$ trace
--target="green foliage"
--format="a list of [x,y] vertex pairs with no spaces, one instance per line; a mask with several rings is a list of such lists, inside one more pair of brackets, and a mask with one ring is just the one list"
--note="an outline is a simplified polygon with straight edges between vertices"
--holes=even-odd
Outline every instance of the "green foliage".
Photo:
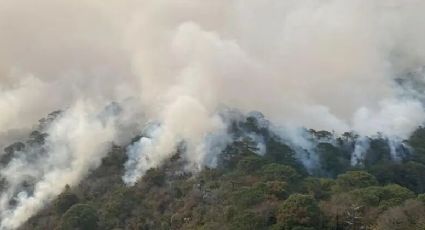
[[238,213],[233,219],[230,224],[230,229],[233,230],[242,230],[240,229],[249,230],[257,230],[266,229],[266,224],[265,220],[260,217],[253,212],[249,211],[245,211]]
[[335,177],[340,174],[346,171],[350,167],[350,163],[351,153],[347,151],[343,151],[339,148],[329,143],[319,143],[316,148],[316,151],[319,157],[320,171],[320,175],[328,176],[331,177]]
[[340,192],[350,191],[354,189],[361,188],[377,185],[378,183],[375,177],[372,175],[364,171],[349,171],[345,173],[338,176],[336,180],[336,184],[334,187],[335,191]]
[[79,202],[79,200],[78,196],[71,192],[69,186],[67,186],[64,192],[59,195],[56,200],[54,204],[56,211],[60,214],[62,214],[66,212],[70,207]]
[[335,184],[334,180],[323,178],[319,178],[309,177],[305,179],[304,178],[302,185],[304,192],[309,194],[311,195],[317,199],[324,199],[330,197],[330,196],[332,192],[332,188]]
[[376,176],[379,182],[383,184],[394,183],[408,188],[418,193],[425,193],[425,165],[417,162],[410,161],[402,164],[395,163],[378,165],[372,168],[371,169],[371,173]]
[[287,145],[282,143],[274,138],[271,138],[266,141],[267,149],[265,156],[265,160],[266,159],[270,162],[271,162],[288,165],[293,167],[298,170],[299,173],[304,175],[307,174],[307,173],[304,167],[295,157],[295,152]]
[[257,149],[255,143],[251,140],[247,138],[243,138],[245,139],[239,141],[235,141],[232,145],[227,146],[225,150],[219,155],[218,163],[218,167],[222,170],[232,170],[236,168],[240,160],[245,157],[250,156],[255,156],[256,154]]
[[313,129],[309,129],[308,132],[317,139],[320,140],[325,139],[329,139],[333,137],[333,133],[330,132],[325,130],[319,130],[317,131]]
[[357,203],[364,206],[372,206],[379,207],[384,209],[402,204],[405,200],[410,199],[415,197],[414,193],[406,188],[402,187],[398,185],[388,185],[383,187],[375,186],[359,189],[353,190],[355,191],[350,192],[354,198]]
[[247,173],[252,173],[260,169],[265,164],[265,160],[259,156],[257,155],[251,155],[246,157],[245,157],[240,160],[237,165],[237,169],[242,172]]
[[383,187],[384,193],[383,201],[384,200],[385,201],[382,205],[386,207],[390,207],[402,204],[404,201],[410,199],[415,198],[416,195],[410,190],[409,189],[396,184],[391,184],[393,185],[387,185]]
[[387,163],[392,161],[391,160],[391,152],[390,147],[387,140],[381,137],[374,139],[370,139],[369,148],[365,156],[364,163],[366,167],[374,166],[374,165]]
[[[388,140],[381,137],[369,139],[372,147],[367,153],[365,165],[352,167],[349,162],[357,135],[348,132],[330,144],[327,140],[334,137],[335,133],[310,130],[310,134],[315,147],[320,167],[311,170],[309,174],[295,157],[295,152],[266,129],[259,122],[257,118],[253,117],[242,122],[236,123],[234,129],[240,131],[236,141],[228,146],[224,152],[218,157],[218,168],[205,168],[195,174],[185,170],[185,161],[177,155],[166,161],[161,167],[149,170],[143,178],[132,187],[125,186],[122,181],[123,163],[126,159],[125,147],[114,146],[99,168],[90,173],[79,185],[65,191],[57,197],[53,205],[48,207],[26,223],[24,229],[52,229],[52,225],[61,229],[205,229],[257,229],[290,230],[338,229],[424,229],[425,177],[425,148],[425,130],[421,128],[408,141],[416,153],[405,156],[400,162],[389,162]],[[246,130],[262,136],[267,147],[264,157],[256,154],[256,145],[251,138],[242,135]]]
[[288,189],[288,185],[286,182],[278,181],[268,181],[261,185],[265,186],[264,187],[264,191],[266,195],[275,197],[275,198],[279,199],[283,199],[287,198],[288,194],[289,194]]
[[62,230],[73,230],[77,229],[82,230],[95,230],[99,228],[97,223],[98,219],[97,214],[95,209],[88,205],[84,204],[77,204],[73,206],[63,215],[59,229]]
[[102,203],[102,207],[100,212],[104,226],[102,227],[107,227],[116,225],[124,222],[130,212],[134,209],[136,205],[140,205],[139,200],[135,195],[133,191],[125,187],[112,191],[112,192],[105,202]]
[[234,193],[234,199],[236,204],[242,207],[248,207],[252,206],[261,202],[265,199],[265,194],[264,187],[262,186],[257,186],[255,187],[243,188]]
[[289,182],[295,182],[302,178],[301,177],[297,172],[296,170],[289,166],[275,163],[265,165],[262,170],[263,177],[267,180],[281,180]]
[[415,154],[411,157],[413,159],[412,160],[425,164],[425,127],[419,127],[411,136],[408,141],[409,146],[411,146],[414,151]]
[[320,210],[316,201],[312,196],[308,195],[297,194],[293,194],[286,200],[283,203],[279,209],[277,217],[278,225],[283,227],[283,229],[293,229],[296,227],[314,227],[319,226],[320,222]]
[[143,178],[143,182],[148,186],[162,186],[165,181],[165,177],[164,172],[158,169],[149,169]]
[[425,205],[425,194],[419,194],[417,198],[417,200],[418,200],[424,203]]

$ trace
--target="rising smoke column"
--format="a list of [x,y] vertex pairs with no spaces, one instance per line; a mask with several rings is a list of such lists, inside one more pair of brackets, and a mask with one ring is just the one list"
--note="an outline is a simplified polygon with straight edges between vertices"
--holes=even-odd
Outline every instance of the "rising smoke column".
[[[406,1],[400,0],[290,1],[272,0],[219,0],[207,2],[194,1],[152,0],[141,1],[61,0],[0,0],[0,136],[8,136],[11,129],[28,130],[41,117],[58,108],[72,108],[83,101],[90,101],[91,107],[100,108],[114,100],[130,109],[123,114],[126,125],[106,125],[94,118],[99,111],[89,109],[84,113],[88,129],[81,129],[77,137],[98,135],[97,131],[107,133],[97,143],[89,146],[91,159],[81,156],[79,146],[85,143],[83,138],[54,138],[55,129],[49,130],[51,147],[67,141],[71,147],[67,150],[50,148],[51,164],[61,163],[61,157],[74,156],[80,166],[75,174],[55,171],[55,166],[45,169],[46,175],[62,175],[57,179],[73,185],[103,157],[107,148],[102,143],[113,141],[117,135],[111,134],[126,130],[130,123],[143,124],[150,120],[160,123],[160,132],[150,140],[152,144],[140,143],[138,151],[129,150],[135,165],[143,165],[149,157],[150,163],[136,170],[129,183],[133,183],[150,167],[155,167],[172,154],[182,140],[188,147],[183,156],[195,170],[214,160],[217,150],[211,151],[212,146],[223,146],[227,139],[225,119],[218,114],[223,105],[243,111],[260,110],[277,125],[332,130],[338,133],[353,130],[363,136],[380,132],[389,137],[405,138],[425,119],[421,92],[399,87],[394,79],[403,79],[411,72],[421,68],[425,62],[425,24],[423,17],[425,2],[418,0]],[[20,196],[18,209],[1,208],[3,227],[16,227],[34,213],[59,192],[59,186],[48,189],[36,189],[33,195]],[[64,127],[77,127],[82,121],[70,119]],[[6,176],[12,182],[12,167],[24,168],[11,165]],[[297,137],[296,132],[284,135]],[[27,168],[37,167],[25,162]],[[43,179],[37,183],[43,185]]]
[[[418,21],[421,17],[418,8],[423,8],[424,4],[417,1],[406,5],[399,1],[381,2],[349,1],[345,2],[331,1],[279,2],[237,1],[202,4],[185,2],[185,4],[164,1],[146,3],[132,28],[131,35],[139,33],[134,43],[136,71],[142,75],[142,102],[160,105],[158,111],[153,111],[160,115],[183,97],[189,98],[188,103],[196,102],[209,114],[215,114],[222,103],[245,111],[260,110],[278,124],[334,130],[338,133],[353,130],[361,135],[373,135],[380,131],[391,138],[407,138],[411,131],[424,121],[425,115],[421,102],[413,97],[406,97],[393,80],[423,62],[423,43],[416,39],[425,35],[411,25],[425,27]],[[178,121],[181,127],[191,127],[191,117],[197,113],[187,112],[187,119],[176,119],[171,115],[172,122]],[[415,43],[416,51],[407,47]],[[160,122],[169,123],[169,119],[160,119]],[[300,137],[297,133],[292,133],[288,136]],[[167,158],[170,151],[161,152]],[[413,37],[400,36],[407,33]],[[147,152],[141,150],[142,157]],[[204,133],[213,130],[203,129]],[[174,146],[178,139],[173,138]]]
[[[31,148],[26,151],[41,151],[35,156],[29,152],[25,152],[19,153],[19,157],[13,158],[9,164],[4,168],[0,170],[1,177],[6,179],[7,190],[2,191],[0,211],[1,221],[0,229],[13,229],[18,227],[36,212],[53,199],[63,190],[64,186],[68,184],[72,186],[78,184],[79,180],[86,175],[90,169],[94,169],[101,163],[101,159],[107,154],[110,147],[115,136],[115,130],[113,122],[110,117],[104,117],[100,118],[96,117],[96,109],[86,102],[79,102],[52,122],[46,130],[48,134],[42,149],[38,149]],[[34,183],[34,187],[32,192],[18,190],[16,186],[26,182]],[[8,201],[13,198],[16,202],[16,206],[9,206]]]

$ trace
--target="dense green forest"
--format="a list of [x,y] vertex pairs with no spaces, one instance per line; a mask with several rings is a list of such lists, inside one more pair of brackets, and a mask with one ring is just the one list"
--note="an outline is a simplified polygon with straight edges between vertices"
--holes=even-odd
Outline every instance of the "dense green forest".
[[[297,155],[296,151],[268,129],[261,126],[255,117],[247,117],[245,120],[234,122],[231,128],[235,140],[218,157],[217,167],[204,169],[196,174],[184,170],[186,165],[179,151],[159,168],[150,169],[142,179],[134,186],[127,186],[121,181],[124,170],[124,163],[127,159],[126,146],[114,146],[99,168],[94,171],[77,186],[66,186],[61,194],[55,200],[27,222],[21,229],[93,230],[98,229],[194,229],[205,230],[228,229],[255,230],[259,229],[288,230],[339,229],[369,229],[390,230],[425,229],[425,128],[419,127],[412,135],[397,151],[402,154],[398,160],[392,159],[389,140],[379,135],[368,138],[369,146],[361,162],[352,167],[351,156],[357,136],[352,133],[346,133],[338,138],[331,132],[310,130],[306,131],[314,144],[314,152],[317,163],[316,167],[306,168]],[[257,146],[251,138],[243,133],[253,133],[262,137],[266,147],[264,155],[258,154]],[[7,148],[2,160],[3,164],[11,158],[15,151],[24,148],[25,143],[15,143]],[[33,132],[30,137],[31,142],[43,142],[44,134],[39,132]]]

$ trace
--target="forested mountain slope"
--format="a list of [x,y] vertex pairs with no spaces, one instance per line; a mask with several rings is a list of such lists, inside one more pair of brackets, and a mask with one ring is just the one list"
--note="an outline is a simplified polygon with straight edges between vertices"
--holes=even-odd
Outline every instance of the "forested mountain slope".
[[[358,137],[350,132],[338,137],[327,131],[305,130],[314,148],[309,150],[288,144],[260,122],[258,116],[249,116],[241,121],[235,121],[231,127],[233,142],[219,155],[216,167],[203,169],[198,172],[187,170],[185,159],[180,157],[184,149],[184,145],[160,167],[148,170],[144,177],[133,186],[124,185],[122,178],[125,170],[123,165],[127,161],[126,146],[114,146],[103,160],[100,166],[76,186],[63,188],[63,192],[50,204],[19,229],[85,229],[89,230],[100,229],[258,229],[312,229],[425,229],[425,128],[419,127],[410,138],[397,145],[396,152],[398,157],[394,160],[391,141],[379,135],[368,138],[368,147],[362,158],[353,163],[352,153],[356,147]],[[3,165],[14,154],[29,145],[43,142],[43,133],[33,132],[26,143],[16,143],[5,149],[7,153],[2,159]],[[303,154],[307,154],[314,162],[306,166]],[[31,183],[22,186],[31,191]],[[138,135],[133,142],[142,137]],[[260,147],[258,137],[262,139]]]

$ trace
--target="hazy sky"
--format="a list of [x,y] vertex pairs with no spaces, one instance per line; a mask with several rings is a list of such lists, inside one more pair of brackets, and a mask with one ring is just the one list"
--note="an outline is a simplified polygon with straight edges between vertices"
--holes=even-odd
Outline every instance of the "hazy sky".
[[[65,115],[49,128],[47,164],[50,171],[40,164],[28,168],[25,162],[19,161],[0,172],[11,183],[19,184],[27,175],[35,175],[36,189],[32,197],[21,196],[17,209],[7,209],[7,200],[16,195],[14,186],[0,197],[0,213],[3,228],[12,228],[18,226],[59,192],[68,178],[74,184],[92,168],[96,167],[111,142],[125,136],[128,131],[141,128],[145,122],[154,120],[162,124],[140,156],[148,150],[152,163],[142,162],[148,168],[168,157],[181,139],[188,142],[187,158],[195,165],[203,161],[206,154],[205,138],[208,134],[223,132],[225,125],[216,112],[225,106],[247,112],[253,110],[261,111],[273,122],[280,125],[332,130],[339,132],[353,130],[362,135],[371,135],[380,132],[388,136],[406,137],[425,120],[424,108],[417,91],[402,89],[394,82],[394,78],[406,78],[408,73],[418,71],[425,63],[425,0],[222,0],[206,1],[184,0],[36,0],[0,0],[0,145],[19,134],[20,129],[28,130],[42,117],[55,109],[66,109]],[[112,100],[117,102],[124,108],[119,117],[98,115]],[[19,175],[11,176],[16,171],[28,169]],[[418,75],[415,80],[424,81],[424,75]],[[51,186],[59,177],[62,182]]]

